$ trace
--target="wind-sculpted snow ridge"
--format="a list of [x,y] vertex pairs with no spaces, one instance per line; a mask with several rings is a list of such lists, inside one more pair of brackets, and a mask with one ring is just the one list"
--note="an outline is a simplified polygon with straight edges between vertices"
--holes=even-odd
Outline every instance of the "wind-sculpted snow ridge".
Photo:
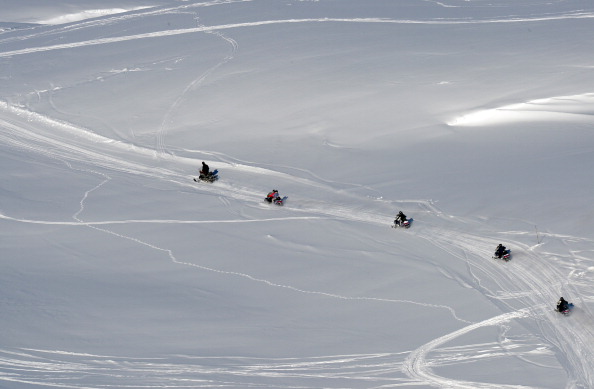
[[95,9],[87,10],[75,13],[67,14],[54,17],[44,20],[37,21],[37,23],[42,24],[53,25],[62,24],[81,21],[87,19],[96,18],[109,15],[118,14],[141,9],[148,8],[146,7],[137,7],[139,8],[125,9],[120,8],[102,9]]
[[594,122],[594,93],[586,93],[586,94],[567,96],[561,96],[534,100],[524,103],[513,104],[491,109],[481,110],[464,115],[449,122],[448,125],[453,126],[478,126],[494,124],[502,124],[512,122],[566,121],[577,122],[585,122],[590,123]]

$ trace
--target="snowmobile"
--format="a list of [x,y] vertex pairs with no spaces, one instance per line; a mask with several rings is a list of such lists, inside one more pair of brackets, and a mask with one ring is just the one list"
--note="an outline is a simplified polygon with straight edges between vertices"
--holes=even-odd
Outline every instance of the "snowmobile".
[[264,200],[269,203],[273,203],[280,206],[284,205],[284,201],[289,197],[285,196],[281,198],[278,192],[278,190],[274,189],[272,191],[268,193]]
[[499,254],[496,250],[492,258],[495,259],[502,259],[506,261],[506,262],[510,260],[511,258],[511,249],[506,249],[502,252],[504,253]]
[[564,300],[563,301],[563,305],[561,299],[557,304],[556,311],[566,316],[570,314],[572,309],[574,308],[574,304],[568,302]]
[[412,218],[408,218],[403,221],[398,220],[394,220],[394,223],[390,226],[393,228],[406,228],[406,229],[410,228],[411,225],[413,220]]
[[215,170],[205,175],[201,173],[198,178],[194,178],[194,181],[197,182],[201,181],[206,182],[212,183],[218,180],[219,179],[218,175],[218,171],[216,168]]
[[283,196],[285,197],[277,197],[275,198],[267,197],[263,200],[271,204],[280,205],[278,206],[283,206],[285,201],[288,199],[288,196]]

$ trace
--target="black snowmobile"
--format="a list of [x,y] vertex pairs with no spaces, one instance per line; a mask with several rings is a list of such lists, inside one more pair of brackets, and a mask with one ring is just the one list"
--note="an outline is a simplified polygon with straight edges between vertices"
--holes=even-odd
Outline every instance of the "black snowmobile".
[[198,178],[194,178],[194,181],[197,182],[201,181],[205,182],[212,183],[218,180],[219,179],[218,175],[218,171],[216,168],[215,170],[206,174],[206,175],[201,173]]

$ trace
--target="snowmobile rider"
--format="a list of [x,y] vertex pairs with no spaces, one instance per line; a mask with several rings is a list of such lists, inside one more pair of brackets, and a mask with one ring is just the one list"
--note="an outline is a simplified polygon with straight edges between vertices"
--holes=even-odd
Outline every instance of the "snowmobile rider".
[[569,309],[569,303],[562,297],[561,296],[559,300],[557,303],[557,311],[559,312],[563,312]]
[[407,220],[406,215],[401,211],[400,210],[396,217],[394,222],[395,224],[396,225],[400,225]]
[[208,177],[209,173],[209,167],[203,160],[202,163],[202,168],[200,172],[200,176],[207,177]]
[[506,247],[504,246],[500,243],[497,247],[495,252],[495,256],[498,258],[502,258],[504,254],[505,256],[506,251]]
[[272,202],[280,199],[280,197],[277,190],[275,189],[272,190],[272,191],[268,193],[265,200],[270,203],[272,203]]

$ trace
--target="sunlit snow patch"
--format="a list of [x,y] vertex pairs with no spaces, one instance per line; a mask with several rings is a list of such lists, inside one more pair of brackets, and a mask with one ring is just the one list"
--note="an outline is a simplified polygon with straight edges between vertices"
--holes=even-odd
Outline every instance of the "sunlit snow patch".
[[75,22],[87,19],[99,17],[114,14],[122,13],[140,9],[147,8],[148,7],[135,7],[137,8],[127,9],[119,8],[101,9],[87,10],[75,13],[68,14],[59,16],[44,20],[36,21],[40,24],[55,25],[68,23]]
[[567,121],[594,122],[594,93],[581,94],[583,95],[564,96],[533,100],[525,103],[514,104],[492,109],[483,110],[469,113],[456,118],[446,124],[453,126],[479,126],[515,122],[556,121]]

